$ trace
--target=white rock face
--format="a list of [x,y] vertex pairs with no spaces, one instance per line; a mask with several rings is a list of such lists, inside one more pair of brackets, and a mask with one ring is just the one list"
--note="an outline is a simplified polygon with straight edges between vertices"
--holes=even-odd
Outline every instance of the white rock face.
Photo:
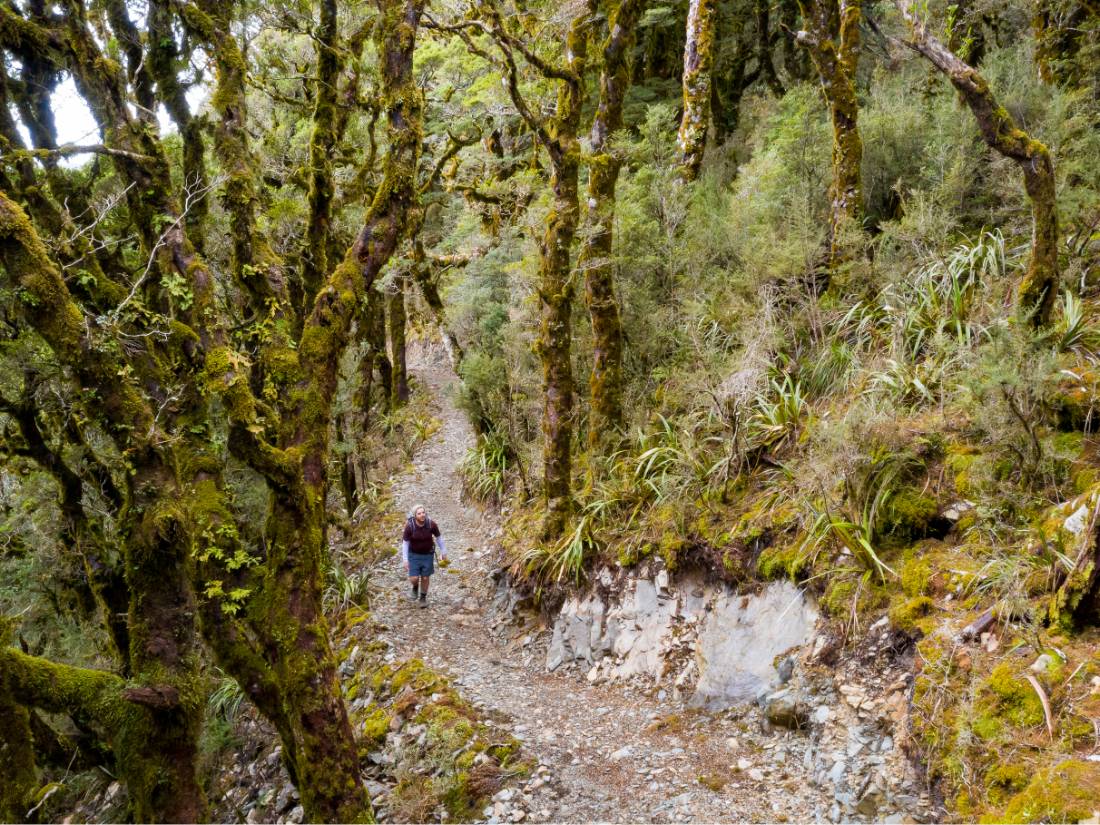
[[1087,526],[1087,521],[1089,514],[1089,509],[1087,505],[1083,504],[1065,520],[1064,525],[1065,529],[1076,536],[1080,536]]
[[696,645],[696,658],[700,674],[693,701],[712,708],[747,701],[778,685],[780,680],[772,661],[781,654],[811,642],[819,615],[815,606],[790,582],[772,582],[758,595],[721,594],[705,620]]
[[790,582],[771,583],[758,595],[741,595],[694,577],[671,583],[663,570],[654,580],[636,578],[628,587],[617,604],[605,605],[596,594],[568,600],[558,614],[545,666],[551,671],[570,661],[585,662],[590,681],[619,680],[641,676],[660,682],[665,678],[696,703],[713,709],[750,700],[781,682],[773,663],[778,656],[813,641],[818,611]]

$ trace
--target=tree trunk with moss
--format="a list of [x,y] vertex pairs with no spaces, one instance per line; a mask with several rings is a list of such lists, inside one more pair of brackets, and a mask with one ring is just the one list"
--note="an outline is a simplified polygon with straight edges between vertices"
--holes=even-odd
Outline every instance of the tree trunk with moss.
[[205,150],[202,119],[193,116],[186,98],[186,91],[177,74],[182,59],[173,33],[174,13],[168,0],[154,0],[149,4],[148,21],[149,31],[148,58],[151,72],[157,84],[157,95],[179,131],[183,143],[182,160],[182,173],[185,190],[192,192],[192,202],[185,219],[185,226],[198,251],[203,252],[202,228],[209,211],[207,194],[208,178],[205,165]]
[[[13,7],[0,10],[0,45],[22,59],[47,60],[70,71],[115,152],[112,157],[118,176],[135,184],[126,191],[131,220],[156,281],[177,276],[192,287],[193,306],[179,313],[173,335],[150,337],[124,370],[100,319],[90,324],[24,212],[0,192],[0,262],[6,277],[32,298],[33,308],[21,318],[46,341],[56,358],[97,394],[96,420],[129,462],[128,482],[117,522],[128,594],[126,666],[132,679],[122,699],[156,718],[144,721],[99,704],[90,719],[105,726],[127,723],[110,741],[127,783],[134,816],[144,820],[195,821],[206,817],[206,803],[196,775],[198,733],[203,709],[200,647],[192,582],[191,552],[195,542],[188,486],[201,467],[197,434],[167,437],[200,412],[205,402],[193,384],[188,386],[196,337],[186,324],[210,306],[209,272],[193,264],[192,250],[179,227],[181,214],[169,191],[170,175],[158,142],[126,107],[123,74],[118,64],[103,59],[97,43],[73,9],[45,23],[21,17]],[[79,706],[67,708],[42,694],[21,693],[13,688],[19,702],[55,712],[83,713]],[[115,299],[124,294],[106,277],[98,289]],[[173,401],[153,412],[147,393]],[[28,657],[29,667],[49,670],[53,663]],[[153,306],[165,304],[152,287],[147,291]]]
[[392,384],[392,403],[394,407],[402,406],[408,402],[410,395],[408,380],[406,350],[406,333],[407,317],[405,301],[405,289],[407,277],[405,273],[397,273],[387,293],[387,310],[391,359],[393,369]]
[[591,146],[585,222],[586,239],[578,257],[578,269],[583,273],[586,299],[593,335],[593,361],[590,379],[591,411],[588,442],[595,452],[615,447],[623,431],[622,382],[623,334],[618,302],[614,291],[614,265],[612,259],[615,190],[622,160],[611,150],[610,139],[623,126],[622,107],[630,82],[630,56],[644,0],[622,0],[609,14],[607,39],[603,42],[599,101],[589,137]]
[[[5,822],[19,822],[28,821],[28,812],[33,806],[33,795],[39,786],[31,726],[30,715],[25,705],[18,702],[12,692],[12,674],[4,663],[0,652],[0,730],[4,731],[0,747],[0,818]],[[6,618],[0,617],[0,651],[11,644],[11,630]]]
[[[534,347],[542,365],[543,385],[543,502],[545,511],[539,539],[553,542],[561,536],[573,508],[571,452],[574,422],[575,391],[571,360],[573,283],[570,253],[578,225],[579,124],[584,100],[584,75],[591,24],[596,12],[594,4],[576,10],[567,32],[565,47],[566,63],[559,65],[544,60],[509,29],[502,13],[491,0],[482,7],[483,21],[449,27],[463,38],[470,50],[498,66],[504,74],[503,83],[518,113],[534,134],[537,146],[545,150],[549,158],[552,199],[539,246],[539,268],[537,288],[541,309],[539,332]],[[548,119],[537,116],[521,92],[517,53],[546,79],[557,83],[558,91],[554,116]],[[466,34],[470,26],[493,38],[502,55],[497,61]]]
[[305,320],[282,411],[276,454],[281,457],[278,465],[270,468],[272,497],[266,532],[269,557],[263,588],[251,608],[254,627],[272,647],[270,664],[284,693],[295,748],[298,786],[308,818],[326,821],[351,821],[369,813],[369,802],[359,776],[358,755],[337,678],[336,663],[322,606],[330,434],[340,357],[349,343],[352,324],[360,313],[360,297],[369,290],[398,247],[418,205],[416,174],[422,138],[422,97],[413,74],[413,54],[422,8],[422,0],[378,0],[381,17],[375,29],[382,80],[382,99],[388,122],[388,149],[382,178],[354,244],[320,289]]
[[536,349],[542,363],[544,394],[543,402],[544,470],[543,494],[547,510],[541,534],[544,540],[556,540],[564,531],[566,520],[572,509],[572,467],[571,456],[574,404],[574,385],[571,360],[571,337],[573,286],[570,277],[570,247],[577,228],[578,190],[578,160],[575,146],[571,156],[564,154],[552,166],[550,185],[554,197],[540,245],[538,289],[542,310]]
[[[66,6],[42,25],[23,18],[15,7],[0,9],[0,45],[21,57],[45,54],[70,70],[100,125],[124,189],[129,219],[150,261],[147,279],[111,298],[113,302],[141,301],[136,323],[162,312],[170,334],[133,336],[147,349],[104,346],[90,314],[70,299],[59,276],[14,203],[0,202],[0,254],[5,275],[26,280],[25,288],[41,292],[27,318],[86,387],[95,388],[104,426],[133,468],[121,521],[130,591],[128,651],[136,688],[124,697],[155,716],[155,725],[141,735],[141,775],[122,772],[139,818],[201,820],[206,810],[194,777],[196,726],[202,714],[195,621],[199,614],[210,650],[279,731],[288,768],[311,820],[349,821],[369,814],[369,801],[359,778],[357,750],[343,704],[322,606],[329,440],[337,368],[363,295],[393,253],[417,204],[415,177],[421,136],[421,98],[411,72],[420,3],[380,0],[381,25],[376,29],[390,134],[383,184],[377,189],[358,238],[346,256],[326,277],[304,318],[288,303],[281,267],[270,265],[256,219],[256,163],[249,150],[245,114],[243,54],[230,34],[230,6],[200,0],[172,7],[190,34],[204,42],[218,72],[212,104],[218,138],[215,154],[227,180],[223,194],[231,234],[229,271],[263,335],[244,325],[258,365],[233,350],[227,322],[213,298],[214,277],[187,237],[188,224],[169,191],[173,177],[155,131],[137,122],[127,107],[128,91],[117,64],[103,57],[78,5]],[[230,420],[229,446],[235,456],[265,477],[272,495],[261,559],[243,558],[222,476],[222,458],[211,450],[208,395],[219,395]],[[160,65],[158,88],[169,89],[170,62]],[[207,594],[199,604],[193,595],[195,583]],[[179,285],[181,280],[189,302],[178,301]],[[145,393],[159,402],[155,414]]]
[[305,302],[311,302],[328,271],[328,248],[332,215],[333,186],[331,157],[337,138],[336,130],[339,74],[342,68],[342,62],[338,53],[337,10],[336,0],[320,0],[320,17],[316,35],[318,66],[309,160],[310,169],[309,190],[310,213],[303,259],[303,285]]
[[540,246],[538,289],[542,310],[536,349],[542,362],[544,393],[543,427],[544,441],[544,495],[546,511],[541,538],[554,541],[562,535],[573,505],[571,457],[575,392],[571,358],[573,283],[571,276],[571,251],[578,223],[578,177],[580,153],[578,133],[583,100],[583,79],[587,55],[588,25],[586,14],[582,11],[571,25],[566,44],[571,78],[560,83],[552,139],[547,147],[551,162],[550,186],[553,198]]
[[392,391],[392,367],[387,355],[386,340],[385,297],[378,291],[373,289],[368,292],[362,314],[359,320],[362,343],[362,353],[359,365],[359,387],[356,395],[355,406],[362,418],[362,425],[365,429],[369,422],[369,414],[373,396],[375,367],[378,371],[381,388],[380,398],[383,408],[388,410]]
[[976,119],[981,135],[988,146],[1016,163],[1023,175],[1025,189],[1031,204],[1033,235],[1028,268],[1018,288],[1019,310],[1037,327],[1047,326],[1055,302],[1059,278],[1058,249],[1058,225],[1056,207],[1056,184],[1052,157],[1047,147],[1020,128],[1006,109],[999,104],[983,76],[951,51],[928,31],[926,24],[911,0],[897,0],[897,6],[908,24],[911,35],[909,44],[946,75]]
[[799,0],[804,29],[796,33],[796,39],[809,53],[820,80],[823,95],[829,110],[833,129],[832,180],[829,193],[830,207],[830,264],[834,267],[844,259],[843,238],[847,226],[858,227],[863,216],[863,198],[861,170],[863,147],[858,125],[859,108],[855,84],[860,48],[861,0]]
[[414,258],[412,276],[421,294],[432,313],[441,335],[453,368],[456,372],[460,369],[464,356],[464,351],[457,337],[447,322],[446,310],[435,279],[420,243],[416,242],[419,251]]
[[715,47],[714,40],[717,12],[717,0],[690,0],[689,3],[682,75],[683,101],[683,112],[678,137],[681,154],[681,173],[686,180],[694,180],[698,175],[703,160],[707,137],[710,125],[712,69]]
[[[65,670],[36,657],[5,661],[17,701],[55,713],[86,714],[90,723],[118,728],[110,741],[127,783],[135,817],[142,820],[199,821],[206,817],[206,803],[196,775],[198,733],[203,707],[200,648],[191,578],[192,535],[187,514],[187,498],[172,467],[194,463],[184,443],[163,442],[154,417],[132,376],[121,374],[88,325],[25,213],[0,192],[0,264],[8,287],[23,290],[32,306],[26,320],[42,336],[61,362],[69,365],[84,385],[97,387],[105,429],[127,453],[131,469],[123,517],[118,524],[128,591],[128,666],[133,682],[118,698],[128,704],[67,705],[47,688],[63,688],[50,682],[35,692],[21,689],[19,662],[39,674],[69,674],[75,683],[93,671]],[[122,692],[123,681],[109,673],[88,678],[116,680]]]

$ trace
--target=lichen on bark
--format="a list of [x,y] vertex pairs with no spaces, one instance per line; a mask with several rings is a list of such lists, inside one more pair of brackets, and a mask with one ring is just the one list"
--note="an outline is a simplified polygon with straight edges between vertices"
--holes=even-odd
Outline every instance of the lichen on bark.
[[829,258],[832,269],[846,258],[843,242],[846,227],[850,224],[860,225],[863,217],[862,165],[863,145],[858,125],[859,106],[856,89],[856,74],[860,51],[861,0],[799,0],[804,29],[796,34],[796,41],[807,50],[819,77],[822,93],[829,110],[833,132],[832,157],[832,179],[829,192],[830,207]]
[[707,136],[710,127],[712,70],[715,48],[714,37],[717,13],[717,0],[690,0],[688,8],[687,31],[683,62],[682,88],[683,92],[683,113],[679,130],[678,140],[681,153],[681,171],[686,180],[694,180],[698,175],[703,159]]

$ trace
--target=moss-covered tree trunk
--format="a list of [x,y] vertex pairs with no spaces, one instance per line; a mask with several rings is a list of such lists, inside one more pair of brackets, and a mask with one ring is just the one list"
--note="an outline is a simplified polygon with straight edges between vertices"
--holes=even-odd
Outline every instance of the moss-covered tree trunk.
[[681,173],[686,180],[694,180],[698,175],[703,159],[710,124],[712,71],[715,47],[714,38],[717,14],[717,0],[689,0],[682,80],[683,110],[678,137],[681,154]]
[[182,20],[199,41],[206,45],[213,58],[217,73],[211,104],[217,116],[213,145],[224,179],[221,195],[223,206],[228,216],[231,246],[230,265],[234,281],[245,288],[256,306],[280,316],[288,300],[287,289],[281,276],[273,273],[280,263],[264,237],[257,229],[256,214],[258,203],[258,166],[252,154],[246,129],[247,101],[245,92],[246,66],[243,52],[230,31],[234,3],[220,0],[197,0],[180,6]]
[[421,244],[417,240],[416,245],[418,251],[414,257],[412,276],[421,294],[432,313],[443,340],[453,369],[459,370],[464,357],[464,351],[457,337],[447,322],[446,310],[436,280],[432,275],[430,266]]
[[[0,676],[6,683],[11,698],[21,706],[69,716],[110,744],[118,777],[126,786],[135,822],[202,822],[205,811],[201,796],[188,798],[179,796],[178,772],[186,769],[184,765],[173,766],[171,761],[181,755],[174,749],[161,750],[165,728],[176,729],[172,711],[178,698],[164,686],[159,689],[133,687],[116,675],[109,672],[50,662],[4,645],[0,647]],[[26,733],[27,729],[9,729],[4,736]]]
[[338,80],[342,64],[338,51],[337,8],[336,0],[321,0],[319,22],[315,37],[318,65],[309,160],[309,203],[310,207],[302,269],[303,306],[307,306],[316,294],[328,272],[329,266],[327,249],[329,244],[332,213],[333,187],[331,156],[337,141],[337,124]]
[[575,396],[571,357],[571,337],[573,286],[570,276],[570,250],[577,226],[578,196],[578,162],[576,145],[553,162],[550,180],[553,201],[540,244],[539,293],[542,309],[536,349],[542,364],[544,396],[542,425],[544,440],[543,461],[544,477],[543,492],[546,510],[542,533],[544,540],[556,540],[563,532],[567,518],[572,508],[572,470],[571,453]]
[[[384,177],[367,211],[364,226],[342,263],[328,271],[306,313],[298,313],[287,297],[283,266],[271,257],[256,218],[260,175],[247,143],[244,53],[231,35],[234,5],[200,1],[154,5],[149,14],[163,37],[175,29],[176,16],[189,37],[202,41],[218,73],[211,102],[228,228],[232,298],[243,297],[252,312],[243,334],[258,356],[254,362],[233,350],[230,327],[214,294],[214,275],[187,235],[193,227],[171,187],[175,178],[146,106],[135,116],[129,103],[150,91],[124,4],[111,0],[107,24],[79,3],[63,4],[49,17],[38,7],[0,6],[0,45],[25,67],[46,57],[49,72],[68,71],[99,122],[110,161],[123,185],[130,246],[149,263],[131,291],[98,274],[90,291],[107,292],[106,307],[132,302],[132,313],[104,312],[91,300],[79,305],[18,205],[0,195],[0,273],[31,298],[18,316],[45,339],[61,362],[96,396],[96,420],[127,459],[128,483],[117,517],[129,595],[126,652],[133,677],[116,701],[96,698],[115,691],[121,680],[99,683],[90,699],[82,687],[86,672],[4,654],[4,663],[31,675],[13,693],[21,703],[98,720],[116,753],[138,819],[196,821],[205,815],[205,802],[195,777],[198,726],[203,710],[197,616],[215,655],[280,732],[286,762],[310,819],[344,821],[369,816],[369,801],[360,781],[356,748],[343,703],[321,604],[329,442],[337,368],[364,295],[394,252],[418,203],[415,179],[421,137],[421,97],[411,71],[421,3],[379,0],[382,92],[390,129]],[[209,396],[219,395],[230,422],[229,449],[264,476],[273,495],[260,558],[248,558],[237,537],[223,478],[223,457],[212,449]],[[171,53],[149,62],[159,92],[179,103]],[[120,31],[131,77],[99,49],[114,28]],[[24,685],[42,683],[37,674],[74,683],[62,698]],[[60,226],[47,201],[37,202],[45,226]],[[106,324],[122,324],[124,347]],[[235,616],[223,594],[238,591]],[[200,603],[193,595],[196,582],[207,593]]]
[[183,141],[182,170],[185,190],[191,192],[191,206],[185,218],[185,227],[197,250],[203,252],[202,228],[209,211],[207,194],[208,178],[205,163],[205,148],[201,118],[193,117],[186,96],[186,91],[178,76],[181,59],[173,31],[174,15],[169,0],[154,0],[149,4],[148,21],[149,32],[148,57],[151,72],[157,84],[157,96],[176,125]]
[[[590,32],[595,13],[594,3],[576,10],[566,36],[564,65],[553,64],[539,57],[528,45],[509,31],[504,16],[491,1],[481,7],[488,24],[476,28],[493,37],[504,59],[496,61],[467,36],[465,40],[469,49],[499,66],[504,73],[503,82],[516,109],[549,157],[552,201],[539,246],[540,259],[537,288],[541,309],[539,331],[534,347],[541,363],[543,378],[543,477],[542,494],[545,513],[539,537],[545,542],[560,538],[573,507],[571,450],[574,427],[575,388],[571,361],[573,284],[571,252],[578,225],[579,124],[584,100],[584,76]],[[558,90],[555,114],[547,120],[535,114],[520,89],[517,52],[546,79],[557,83]],[[463,35],[467,27],[460,24],[451,29]]]
[[369,422],[369,415],[373,397],[374,381],[374,372],[377,367],[381,387],[380,400],[384,409],[388,409],[392,390],[392,368],[386,350],[385,298],[379,291],[373,289],[368,292],[359,322],[362,342],[362,351],[359,367],[359,387],[356,395],[355,406],[362,418],[362,426],[365,428]]
[[591,410],[588,441],[592,450],[601,451],[618,443],[624,425],[622,401],[623,387],[622,371],[623,337],[619,307],[614,288],[614,266],[612,258],[615,191],[622,160],[611,150],[610,137],[623,126],[622,107],[630,82],[630,60],[638,20],[645,0],[623,0],[611,9],[608,20],[608,35],[603,44],[599,102],[589,137],[591,147],[585,221],[585,242],[578,256],[578,269],[583,273],[586,301],[593,333],[593,361],[590,379]]
[[[44,339],[61,362],[70,366],[83,385],[96,387],[104,429],[128,455],[131,472],[119,530],[127,588],[128,667],[133,681],[119,696],[126,705],[95,703],[86,708],[51,695],[52,682],[36,691],[23,690],[16,672],[12,688],[19,702],[58,713],[85,714],[91,722],[113,730],[111,746],[126,781],[135,818],[144,821],[200,821],[206,817],[206,804],[196,773],[199,728],[203,705],[200,649],[191,574],[192,535],[185,491],[181,490],[176,468],[194,464],[185,444],[166,440],[132,376],[123,373],[83,316],[24,211],[0,191],[0,267],[4,286],[26,294],[26,320]],[[20,662],[37,674],[70,674],[74,680],[99,671],[63,670],[44,660],[26,657],[5,662],[10,669]],[[122,680],[108,673],[88,678],[116,680],[121,692]]]
[[807,49],[819,77],[823,95],[829,110],[833,129],[832,180],[829,193],[830,205],[830,263],[834,266],[845,258],[842,241],[846,225],[858,226],[863,214],[863,199],[861,170],[863,146],[858,126],[859,108],[855,82],[860,49],[861,0],[800,0],[804,29],[797,33],[797,41]]
[[550,187],[554,198],[540,244],[539,293],[542,310],[536,348],[542,363],[544,394],[543,425],[544,443],[544,479],[543,490],[546,512],[542,528],[542,539],[549,541],[561,537],[572,508],[572,443],[574,427],[575,388],[571,361],[573,284],[571,273],[571,250],[578,224],[578,179],[580,152],[578,134],[583,98],[583,84],[588,38],[588,15],[582,10],[571,25],[566,44],[569,77],[560,83],[557,104],[557,115],[552,126],[552,138],[545,144],[551,161]]
[[1059,278],[1058,251],[1058,225],[1056,207],[1056,186],[1052,156],[1046,146],[1021,129],[1006,109],[999,104],[984,77],[974,68],[962,60],[931,34],[912,0],[897,0],[898,9],[906,20],[911,34],[910,45],[946,75],[972,112],[984,140],[991,148],[1015,162],[1022,172],[1025,189],[1031,204],[1033,237],[1029,265],[1018,290],[1019,309],[1037,326],[1045,326],[1049,321],[1056,296]]
[[292,468],[286,484],[274,483],[266,533],[269,556],[263,590],[252,610],[265,643],[273,646],[268,658],[283,691],[296,753],[296,776],[306,816],[317,821],[352,821],[370,813],[369,802],[360,778],[357,748],[346,713],[322,607],[330,430],[341,355],[350,342],[351,326],[360,313],[361,300],[395,252],[418,205],[416,174],[422,138],[422,96],[413,76],[413,57],[423,0],[378,0],[380,16],[375,32],[382,79],[382,100],[388,123],[388,146],[382,178],[354,244],[327,278],[302,325],[302,335],[283,407],[278,450]]
[[393,371],[392,380],[392,403],[395,407],[403,405],[408,402],[410,395],[407,370],[406,345],[406,335],[407,317],[405,301],[406,273],[397,273],[387,293],[387,314],[391,359]]
[[[33,805],[33,796],[39,785],[29,713],[26,706],[17,701],[12,692],[12,674],[0,657],[0,728],[3,732],[0,742],[0,820],[7,822],[28,822],[28,812]],[[0,618],[0,651],[11,644],[11,631],[6,618]]]
[[[193,523],[190,516],[190,484],[201,469],[194,424],[204,416],[202,395],[191,379],[197,339],[186,323],[210,308],[211,278],[203,266],[194,266],[193,252],[180,226],[180,210],[171,196],[167,161],[146,122],[133,117],[126,104],[125,82],[119,64],[104,59],[77,8],[66,7],[63,19],[51,18],[48,25],[20,17],[15,8],[0,9],[0,44],[16,54],[49,61],[70,71],[115,153],[111,156],[118,175],[133,184],[126,192],[130,216],[152,275],[146,291],[154,307],[166,305],[154,287],[168,277],[179,277],[192,288],[192,307],[179,312],[173,335],[152,337],[126,370],[98,324],[89,324],[27,217],[14,203],[0,193],[0,258],[6,278],[18,282],[35,305],[23,318],[47,341],[57,358],[97,394],[96,419],[129,462],[128,485],[117,521],[128,597],[126,666],[133,679],[122,699],[143,709],[141,718],[111,710],[119,719],[93,718],[101,725],[125,724],[127,736],[117,732],[111,743],[127,785],[135,819],[193,822],[205,818],[207,805],[196,775],[198,733],[203,711],[202,663],[192,582]],[[125,10],[119,3],[113,10],[116,25],[126,29]],[[173,400],[153,412],[148,397]],[[35,660],[34,666],[47,669],[51,663]],[[176,438],[177,427],[188,434]]]

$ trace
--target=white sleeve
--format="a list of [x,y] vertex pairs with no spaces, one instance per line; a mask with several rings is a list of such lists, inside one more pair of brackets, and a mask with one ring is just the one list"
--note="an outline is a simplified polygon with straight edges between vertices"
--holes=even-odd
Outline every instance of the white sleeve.
[[438,546],[441,556],[445,557],[447,552],[444,541],[442,535],[434,537]]
[[409,543],[407,540],[403,540],[401,546],[401,554],[403,563],[408,563],[408,559]]

